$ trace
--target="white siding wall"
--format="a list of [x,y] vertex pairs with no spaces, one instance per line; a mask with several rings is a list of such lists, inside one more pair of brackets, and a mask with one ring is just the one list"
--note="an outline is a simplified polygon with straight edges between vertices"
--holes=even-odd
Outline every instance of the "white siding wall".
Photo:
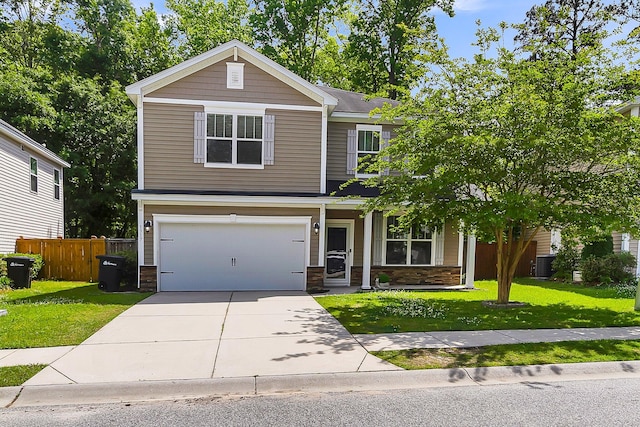
[[[27,238],[55,238],[64,234],[63,191],[63,168],[53,164],[48,160],[33,152],[25,145],[18,144],[0,135],[0,254],[10,253],[15,250],[15,240],[20,236]],[[30,188],[30,156],[38,159],[38,193],[32,192]],[[60,200],[54,199],[54,167],[60,171]]]

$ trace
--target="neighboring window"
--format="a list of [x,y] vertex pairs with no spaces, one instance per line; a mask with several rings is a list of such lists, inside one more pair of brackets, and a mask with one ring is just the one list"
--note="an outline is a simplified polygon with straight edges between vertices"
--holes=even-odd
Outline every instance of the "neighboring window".
[[357,176],[364,176],[372,174],[366,171],[367,166],[372,163],[380,150],[382,126],[357,125]]
[[244,63],[227,63],[227,89],[243,89],[244,77]]
[[30,159],[30,185],[31,191],[36,192],[38,191],[38,160],[32,157]]
[[386,241],[385,245],[386,253],[385,263],[389,265],[433,265],[433,233],[425,226],[415,226],[407,230],[398,229],[398,217],[388,217],[386,221],[385,233]]
[[253,116],[222,114],[207,114],[207,163],[238,165],[262,165],[263,120],[262,116]]
[[54,198],[57,200],[61,199],[60,198],[60,171],[56,169],[54,169]]

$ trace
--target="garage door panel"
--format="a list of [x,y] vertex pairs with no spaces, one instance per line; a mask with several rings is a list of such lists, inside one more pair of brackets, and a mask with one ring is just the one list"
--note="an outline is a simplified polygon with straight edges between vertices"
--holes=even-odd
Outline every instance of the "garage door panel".
[[160,251],[159,256],[160,278],[160,290],[166,291],[173,290],[303,290],[305,282],[306,248],[305,242],[306,228],[303,224],[207,224],[169,223],[160,225]]

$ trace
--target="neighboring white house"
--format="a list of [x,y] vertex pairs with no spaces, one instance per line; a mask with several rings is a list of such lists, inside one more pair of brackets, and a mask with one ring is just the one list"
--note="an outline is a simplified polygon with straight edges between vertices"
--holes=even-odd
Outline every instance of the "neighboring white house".
[[28,238],[49,238],[64,237],[63,172],[63,168],[71,166],[47,148],[0,119],[0,254],[15,252],[15,240],[21,236]]

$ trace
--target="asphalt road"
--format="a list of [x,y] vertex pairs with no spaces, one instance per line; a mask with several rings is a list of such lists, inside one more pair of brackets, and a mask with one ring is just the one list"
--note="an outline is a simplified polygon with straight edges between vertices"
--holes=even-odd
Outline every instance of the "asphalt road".
[[201,399],[181,401],[122,404],[15,408],[0,410],[0,426],[39,426],[185,426],[456,426],[640,426],[640,379],[611,379],[605,380],[539,383],[398,390],[382,392],[318,393]]

